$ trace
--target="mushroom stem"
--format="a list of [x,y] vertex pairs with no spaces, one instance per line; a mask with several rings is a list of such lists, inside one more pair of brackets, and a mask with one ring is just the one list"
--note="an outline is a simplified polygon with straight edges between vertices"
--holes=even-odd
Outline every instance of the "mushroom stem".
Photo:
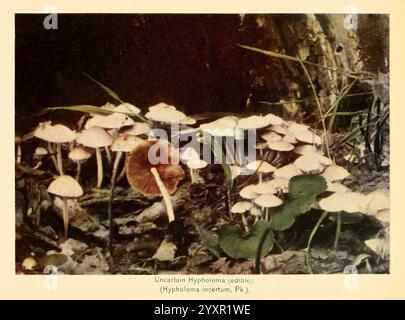
[[109,166],[111,164],[112,160],[111,152],[110,151],[108,146],[106,146],[105,149],[108,162]]
[[154,177],[164,200],[167,212],[169,223],[175,220],[175,218],[172,204],[170,198],[170,196],[160,177],[158,171],[153,166],[150,170]]
[[265,220],[268,221],[269,219],[269,208],[265,208]]
[[242,220],[242,222],[245,229],[245,231],[249,233],[250,231],[246,217],[244,213],[241,214]]
[[125,175],[126,173],[126,169],[128,158],[128,153],[125,153],[125,160],[124,165],[121,171],[116,180],[117,183],[120,182]]
[[59,143],[56,144],[57,160],[57,164],[58,170],[60,174],[60,175],[64,175],[62,161],[62,159],[61,144]]
[[63,197],[63,214],[64,232],[64,236],[66,240],[68,236],[68,230],[69,218],[68,207],[67,198],[65,197]]
[[17,160],[16,160],[18,164],[20,164],[22,159],[22,150],[21,145],[19,142],[17,145]]
[[[111,186],[115,185],[117,174],[118,165],[119,165],[123,152],[119,152],[121,151],[117,152],[116,157],[114,161],[112,174],[111,181]],[[125,170],[124,171],[125,173]]]
[[58,166],[56,158],[54,154],[54,150],[52,145],[51,142],[48,142],[48,152],[51,156],[52,161],[54,164],[56,170],[59,171],[58,168]]
[[111,258],[113,259],[113,221],[112,206],[112,202],[114,195],[115,186],[116,180],[117,170],[120,160],[122,156],[122,152],[117,152],[115,160],[113,166],[113,170],[111,180],[111,186],[109,199],[108,206],[109,228],[109,238],[108,247]]
[[99,147],[97,147],[96,150],[97,169],[97,188],[100,188],[102,184],[103,178],[103,168],[101,152]]
[[259,176],[258,174],[259,178],[259,183],[262,183],[262,172],[259,172]]
[[195,183],[195,177],[194,172],[192,168],[189,169],[191,181],[192,184]]
[[80,178],[81,168],[81,162],[79,161],[77,161],[77,168],[76,179],[78,182]]

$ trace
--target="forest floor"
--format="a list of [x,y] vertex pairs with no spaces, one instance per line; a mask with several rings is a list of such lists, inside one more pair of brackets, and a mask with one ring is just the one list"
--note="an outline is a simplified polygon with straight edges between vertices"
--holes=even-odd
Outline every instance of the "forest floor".
[[[46,189],[53,177],[46,171],[31,171],[23,166],[16,166],[16,273],[41,274],[45,265],[58,265],[58,273],[66,274],[254,274],[254,259],[235,260],[224,255],[217,256],[202,246],[201,227],[216,232],[221,224],[232,221],[227,212],[225,201],[226,188],[224,175],[220,165],[210,165],[199,172],[199,183],[191,184],[188,176],[180,185],[172,199],[177,221],[175,230],[169,230],[163,201],[158,197],[144,197],[134,192],[124,181],[118,185],[113,202],[114,222],[114,264],[109,256],[107,248],[109,229],[107,209],[110,189],[92,189],[76,201],[70,203],[71,210],[69,237],[66,241],[63,236],[62,207],[61,203],[49,196]],[[261,260],[261,272],[265,274],[303,274],[307,273],[328,274],[347,272],[347,267],[355,266],[358,273],[389,273],[389,261],[380,258],[363,242],[381,233],[384,227],[374,216],[352,215],[344,218],[337,249],[333,248],[336,224],[333,218],[326,219],[315,235],[309,254],[306,249],[309,236],[321,213],[314,210],[300,217],[291,229],[275,234],[277,241],[269,255]],[[370,192],[380,188],[389,188],[389,165],[377,170],[363,162],[349,169],[351,176],[344,181],[354,191]],[[29,271],[25,270],[20,263],[29,256],[36,258],[39,266]],[[40,227],[34,227],[33,221],[40,214]],[[84,176],[91,176],[90,171],[95,168],[90,167],[84,169]],[[164,242],[170,237],[172,246],[164,247]],[[163,244],[163,250],[158,258],[154,255]]]

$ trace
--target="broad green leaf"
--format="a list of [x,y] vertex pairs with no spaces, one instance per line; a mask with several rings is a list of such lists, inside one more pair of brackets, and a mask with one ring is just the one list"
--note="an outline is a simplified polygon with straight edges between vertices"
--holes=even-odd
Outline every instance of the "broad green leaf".
[[288,197],[284,204],[274,209],[271,215],[270,225],[272,229],[280,231],[288,229],[294,224],[296,217],[309,211],[316,201],[316,197],[326,191],[327,188],[325,179],[319,175],[314,175],[306,174],[293,177],[289,183],[289,192]]
[[292,198],[298,198],[303,197],[308,195],[312,195],[316,196],[326,191],[327,187],[326,181],[323,177],[319,175],[304,174],[292,177],[289,182],[288,196]]
[[40,265],[44,267],[49,265],[58,266],[62,265],[63,264],[67,261],[67,257],[65,255],[61,254],[50,254],[52,255],[47,255],[42,258],[39,263]]
[[[228,225],[222,228],[219,237],[219,243],[223,251],[228,255],[236,259],[249,258],[255,258],[258,248],[261,239],[268,230],[270,226],[268,222],[263,220],[258,220],[248,236],[242,236],[239,225]],[[263,244],[261,255],[262,257],[268,254],[273,245],[273,237],[272,232],[269,232]]]
[[220,254],[218,250],[219,248],[218,236],[213,232],[207,229],[198,226],[198,230],[201,235],[202,239],[202,245],[206,248],[213,254],[217,257],[220,258]]

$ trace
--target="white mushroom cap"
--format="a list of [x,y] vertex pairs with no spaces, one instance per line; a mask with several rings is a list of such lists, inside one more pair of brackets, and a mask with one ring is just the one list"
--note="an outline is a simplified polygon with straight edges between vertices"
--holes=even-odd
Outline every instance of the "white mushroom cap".
[[391,208],[390,207],[390,201],[389,190],[387,189],[379,189],[375,191],[368,194],[365,199],[365,213],[371,214],[375,214],[379,211],[387,209]]
[[304,145],[296,146],[294,150],[295,153],[303,155],[306,154],[316,153],[320,153],[316,148],[316,147],[311,144],[306,144]]
[[96,127],[91,127],[82,131],[76,141],[81,144],[88,147],[95,148],[109,146],[113,141],[113,137],[104,130],[103,128],[95,126]]
[[101,108],[101,109],[105,110],[112,111],[114,110],[116,106],[113,104],[109,102],[108,102],[99,108]]
[[33,270],[37,265],[37,264],[36,260],[32,257],[28,257],[24,259],[22,263],[22,267],[26,270]]
[[333,164],[332,160],[318,153],[316,153],[316,156],[321,164],[324,165],[328,166]]
[[390,222],[390,209],[382,209],[384,210],[379,210],[374,216],[379,220],[383,222]]
[[334,192],[349,192],[352,190],[346,186],[338,182],[331,182],[327,180],[326,179],[327,185],[327,191]]
[[269,131],[261,135],[261,138],[268,142],[274,142],[279,141],[283,138],[280,135],[272,131]]
[[365,195],[359,193],[351,192],[336,192],[330,196],[323,199],[319,201],[320,208],[326,211],[333,212],[345,211],[351,213],[358,212],[362,212],[364,205]]
[[232,206],[231,211],[233,213],[243,213],[250,210],[253,206],[254,205],[250,202],[246,201],[241,201],[236,203]]
[[34,158],[40,158],[47,155],[48,153],[47,149],[42,147],[37,147],[35,150],[34,155],[33,153]]
[[236,133],[236,127],[238,123],[238,118],[233,116],[228,116],[216,120],[212,122],[203,124],[200,125],[200,129],[205,132],[213,136],[229,136],[234,137]]
[[76,139],[76,132],[63,125],[59,124],[52,126],[49,121],[45,123],[40,123],[34,131],[34,136],[43,140],[54,143],[65,143],[70,142]]
[[123,132],[124,134],[135,135],[135,136],[137,135],[148,134],[152,129],[150,125],[146,123],[142,122],[134,122],[134,123],[131,127],[127,129]]
[[282,200],[272,194],[264,194],[259,196],[253,201],[259,206],[268,208],[270,207],[274,207],[278,206],[282,204]]
[[69,158],[74,161],[82,161],[87,159],[91,157],[91,154],[84,149],[83,147],[79,146],[77,146],[70,151],[68,155]]
[[294,165],[304,172],[306,173],[313,172],[320,172],[323,168],[323,167],[318,158],[315,154],[307,154],[301,156],[294,161]]
[[260,209],[256,207],[252,207],[250,210],[250,214],[257,217],[261,217],[262,213]]
[[251,200],[252,199],[256,198],[259,195],[253,191],[255,187],[256,186],[252,184],[245,187],[239,192],[239,195],[243,198]]
[[176,110],[175,106],[170,106],[163,103],[160,103],[154,106],[150,107],[149,108],[149,112],[144,115],[149,119],[156,121],[170,123],[178,123],[185,118],[186,118],[186,116],[183,112]]
[[187,166],[191,169],[199,169],[203,168],[207,166],[207,162],[203,160],[199,159],[196,159],[194,158],[187,161]]
[[258,194],[274,194],[278,191],[274,188],[273,184],[270,183],[270,181],[267,181],[259,183],[255,185],[254,184],[254,188],[252,188],[252,191]]
[[322,141],[321,137],[317,135],[313,132],[308,130],[297,130],[299,131],[294,132],[295,138],[300,141],[303,142],[313,144],[321,144],[322,142]]
[[298,143],[298,140],[296,139],[294,134],[289,132],[290,133],[288,133],[283,137],[282,141],[292,144],[294,144]]
[[301,124],[294,122],[290,122],[288,126],[288,132],[293,133],[293,134],[300,131],[306,131],[311,127],[305,124]]
[[122,103],[113,109],[114,112],[119,112],[127,114],[138,114],[142,111],[140,109],[133,105],[129,103]]
[[277,169],[266,161],[262,160],[257,160],[246,165],[246,169],[252,170],[253,171],[257,171],[263,173],[267,173],[272,172],[276,170]]
[[85,129],[87,129],[93,127],[99,127],[107,129],[118,129],[125,126],[129,126],[134,124],[134,121],[127,115],[123,113],[114,113],[106,116],[100,115],[96,115],[91,118],[87,121],[85,125]]
[[276,132],[276,133],[284,135],[288,133],[287,128],[285,125],[272,125],[270,128],[270,130]]
[[176,107],[167,104],[163,102],[161,102],[149,107],[149,111],[157,111],[161,110],[168,109],[176,110]]
[[270,113],[263,117],[270,123],[268,124],[275,125],[281,125],[284,121],[283,119],[273,114]]
[[276,191],[280,191],[284,193],[287,193],[288,191],[289,180],[285,178],[281,178],[280,177],[264,182],[271,188],[275,189]]
[[301,175],[302,173],[302,171],[293,164],[288,164],[276,170],[273,174],[274,177],[277,178],[282,178],[289,179],[293,177],[294,176]]
[[47,190],[50,193],[63,197],[79,197],[83,194],[83,190],[79,183],[73,178],[67,175],[63,175],[58,177],[54,180],[52,182],[49,186]]
[[346,169],[340,166],[336,165],[330,165],[330,166],[326,168],[322,174],[323,177],[327,180],[332,181],[330,182],[338,181],[342,180],[348,177],[350,174]]
[[182,160],[200,159],[200,155],[198,153],[195,149],[191,147],[187,147],[182,151],[180,156]]
[[262,128],[267,126],[271,123],[270,122],[269,118],[268,118],[261,116],[254,115],[249,117],[240,119],[237,125],[238,128],[243,130],[254,129]]
[[180,119],[180,124],[185,125],[192,125],[196,123],[197,122],[194,118],[190,117],[186,116],[188,117],[186,117],[181,120]]
[[111,145],[111,150],[115,152],[130,152],[136,147],[144,142],[145,140],[133,135],[124,134],[114,139],[113,143]]
[[294,149],[294,145],[291,144],[287,142],[283,141],[277,141],[275,142],[268,142],[268,147],[273,150],[280,151],[290,151]]

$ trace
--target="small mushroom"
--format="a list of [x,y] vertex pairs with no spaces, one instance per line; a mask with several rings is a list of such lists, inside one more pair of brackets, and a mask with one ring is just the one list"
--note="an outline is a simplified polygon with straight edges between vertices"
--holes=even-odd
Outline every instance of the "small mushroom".
[[[135,191],[147,196],[155,196],[162,195],[166,206],[169,222],[175,221],[173,209],[170,198],[170,194],[173,194],[176,190],[178,183],[184,178],[185,174],[181,166],[178,164],[180,159],[178,152],[169,142],[160,140],[145,141],[138,145],[131,153],[129,157],[126,171],[128,182]],[[163,161],[154,158],[158,154]]]
[[240,190],[239,194],[242,198],[251,200],[257,197],[258,195],[255,191],[254,193],[255,185],[251,184],[253,185],[249,185]]
[[237,125],[237,128],[244,130],[254,129],[258,129],[266,127],[271,124],[271,118],[262,116],[261,116],[254,115],[249,117],[240,119]]
[[34,169],[38,169],[41,165],[42,163],[42,159],[48,155],[48,150],[42,147],[37,147],[34,152],[33,156],[33,160],[34,159],[38,161],[36,165],[32,168]]
[[190,170],[191,183],[195,183],[196,182],[196,178],[195,175],[198,169],[201,169],[206,167],[207,166],[207,162],[198,158],[199,159],[193,158],[187,161],[187,165]]
[[295,138],[299,141],[312,144],[318,145],[322,143],[322,141],[321,137],[317,135],[313,132],[308,129],[309,130],[298,130],[294,132]]
[[123,134],[116,138],[111,145],[111,150],[116,153],[111,180],[111,184],[112,186],[115,182],[117,173],[118,166],[121,159],[123,152],[124,154],[125,152],[126,158],[128,153],[132,151],[135,147],[142,143],[144,140],[138,137],[133,135]]
[[134,124],[130,127],[122,132],[124,134],[132,135],[136,136],[140,135],[149,134],[149,133],[152,129],[152,128],[149,124],[142,122],[134,122]]
[[69,216],[67,198],[74,198],[79,197],[83,194],[83,190],[79,183],[75,179],[70,176],[66,175],[62,175],[52,181],[47,190],[48,192],[58,196],[62,197],[63,203],[63,211],[64,231],[64,235],[66,240],[68,233]]
[[274,170],[273,176],[276,178],[283,178],[288,179],[288,180],[294,176],[301,175],[302,173],[302,171],[293,164],[289,164],[279,168],[275,171]]
[[322,174],[323,177],[328,181],[334,182],[335,181],[339,181],[344,179],[351,175],[350,174],[345,168],[337,165],[330,165],[330,166],[326,168]]
[[76,132],[61,124],[51,125],[50,122],[40,123],[34,131],[34,136],[48,142],[48,146],[49,148],[48,152],[53,155],[53,148],[51,144],[52,143],[56,144],[56,151],[57,155],[56,164],[57,170],[59,171],[60,175],[64,175],[62,163],[62,159],[61,144],[70,142],[76,139]]
[[282,204],[282,200],[272,194],[263,194],[254,199],[254,202],[258,205],[263,208],[265,208],[265,219],[268,220],[269,218],[269,208],[276,207]]
[[242,222],[246,231],[249,232],[249,228],[247,220],[245,215],[244,215],[246,211],[248,211],[252,209],[253,205],[251,202],[245,201],[241,201],[236,203],[232,206],[231,211],[233,213],[241,214],[242,220]]
[[24,259],[22,263],[22,267],[26,270],[31,271],[35,269],[37,265],[37,261],[32,257],[28,257]]
[[95,126],[96,127],[91,127],[81,132],[79,136],[76,141],[81,144],[87,147],[94,148],[96,149],[97,169],[97,188],[101,187],[103,179],[103,167],[101,154],[100,149],[102,147],[108,147],[113,141],[113,137],[106,132],[103,128]]
[[149,112],[145,114],[145,117],[152,120],[160,122],[171,123],[178,123],[186,118],[186,116],[183,112],[179,111],[173,106],[168,105],[164,103],[159,103],[159,104],[149,107]]
[[351,213],[358,212],[362,212],[364,208],[365,196],[364,194],[353,192],[336,192],[328,197],[321,199],[319,203],[320,208],[326,211],[330,212],[334,212],[345,211]]
[[257,160],[246,165],[246,169],[256,172],[256,170],[259,174],[259,182],[262,182],[262,177],[263,173],[268,173],[273,172],[277,169],[275,167],[270,164],[266,161],[262,160]]
[[315,153],[310,154],[302,155],[294,161],[294,165],[301,170],[306,173],[316,173],[320,172],[323,168],[323,166],[319,160],[319,159]]
[[76,162],[77,166],[76,179],[78,182],[80,178],[81,168],[81,164],[86,160],[91,157],[91,154],[85,150],[82,146],[78,146],[74,148],[69,152],[68,156],[72,161]]

